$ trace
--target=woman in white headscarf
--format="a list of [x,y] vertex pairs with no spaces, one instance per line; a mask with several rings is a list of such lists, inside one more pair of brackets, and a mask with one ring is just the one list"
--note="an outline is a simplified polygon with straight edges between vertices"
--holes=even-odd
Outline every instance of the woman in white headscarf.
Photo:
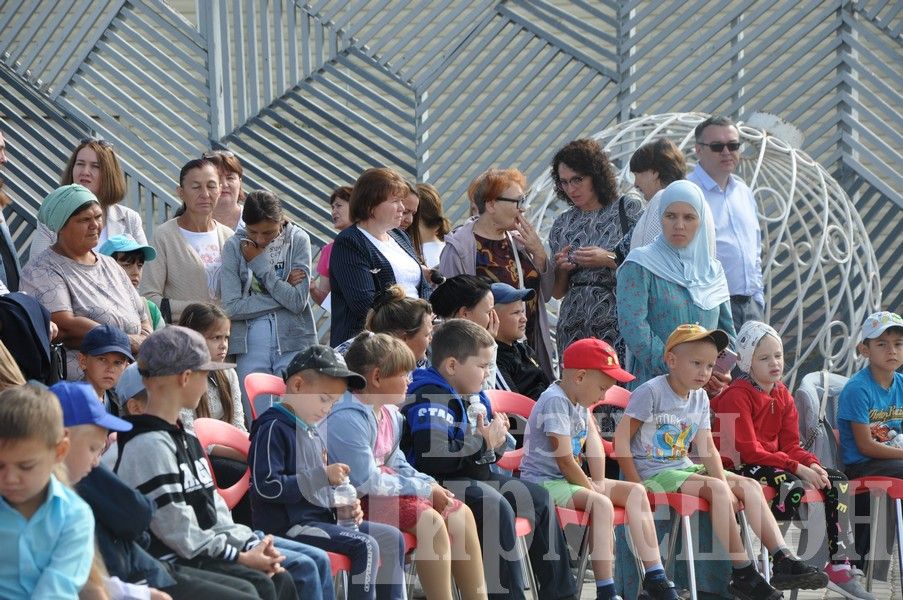
[[[632,371],[637,378],[634,384],[638,385],[656,376],[667,373],[664,357],[664,342],[677,326],[684,323],[697,323],[707,329],[722,329],[735,338],[728,289],[722,266],[712,253],[707,222],[711,220],[711,214],[701,190],[692,182],[681,180],[672,183],[663,191],[659,211],[663,232],[649,245],[631,250],[617,274],[617,288],[619,329],[634,359]],[[730,379],[716,374],[710,388],[714,391]]]

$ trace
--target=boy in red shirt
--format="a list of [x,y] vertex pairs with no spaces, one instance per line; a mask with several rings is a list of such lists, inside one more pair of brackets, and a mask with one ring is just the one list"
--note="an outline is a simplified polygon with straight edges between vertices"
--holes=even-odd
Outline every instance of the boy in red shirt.
[[830,561],[825,570],[829,577],[828,588],[847,598],[863,600],[875,600],[851,573],[848,551],[853,549],[848,512],[848,500],[845,494],[847,479],[841,472],[820,466],[817,457],[800,447],[798,413],[790,392],[782,382],[784,363],[782,342],[777,332],[766,324],[756,321],[747,321],[737,335],[738,366],[742,374],[720,394],[711,400],[711,408],[717,416],[713,424],[713,435],[726,468],[778,491],[770,506],[777,521],[797,518],[806,488],[820,489],[824,495],[826,529]]

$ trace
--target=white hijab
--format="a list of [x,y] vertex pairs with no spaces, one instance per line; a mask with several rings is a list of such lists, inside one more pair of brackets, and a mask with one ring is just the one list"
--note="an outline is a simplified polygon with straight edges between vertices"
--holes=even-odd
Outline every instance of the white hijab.
[[686,247],[678,248],[670,245],[660,233],[650,245],[631,250],[625,261],[636,262],[659,277],[677,284],[687,289],[694,304],[704,310],[710,310],[729,300],[730,296],[722,265],[714,256],[709,239],[709,223],[712,217],[702,191],[697,185],[687,180],[679,180],[670,184],[662,193],[659,211],[659,221],[674,202],[683,202],[693,207],[700,221],[696,234]]

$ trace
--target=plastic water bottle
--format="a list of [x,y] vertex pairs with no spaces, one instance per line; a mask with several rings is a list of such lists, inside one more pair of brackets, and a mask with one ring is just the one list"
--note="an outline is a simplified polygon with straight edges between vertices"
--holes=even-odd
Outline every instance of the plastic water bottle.
[[[472,432],[476,434],[478,422],[478,415],[482,416],[484,425],[488,425],[487,411],[486,406],[481,403],[479,395],[471,395],[469,399],[469,404],[467,410],[467,418]],[[474,461],[478,464],[489,464],[495,462],[495,455],[492,449],[488,448]]]
[[357,494],[355,489],[346,476],[342,483],[334,488],[334,500],[337,517],[337,525],[355,530],[359,529],[353,516],[357,499]]

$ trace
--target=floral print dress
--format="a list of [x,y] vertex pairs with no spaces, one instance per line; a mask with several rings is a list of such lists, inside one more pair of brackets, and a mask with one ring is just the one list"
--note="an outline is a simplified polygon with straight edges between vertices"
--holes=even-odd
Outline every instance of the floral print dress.
[[[614,269],[603,268],[579,268],[571,272],[568,291],[561,302],[556,330],[557,343],[559,354],[572,342],[585,337],[595,337],[606,341],[616,348],[623,362],[623,343],[619,332],[616,299],[616,279]],[[549,234],[549,243],[552,257],[568,244],[574,249],[589,246],[596,246],[610,250],[616,247],[637,220],[643,209],[643,202],[633,194],[623,196],[624,210],[628,227],[623,231],[619,211],[619,199],[600,209],[585,211],[574,207],[556,217]]]

